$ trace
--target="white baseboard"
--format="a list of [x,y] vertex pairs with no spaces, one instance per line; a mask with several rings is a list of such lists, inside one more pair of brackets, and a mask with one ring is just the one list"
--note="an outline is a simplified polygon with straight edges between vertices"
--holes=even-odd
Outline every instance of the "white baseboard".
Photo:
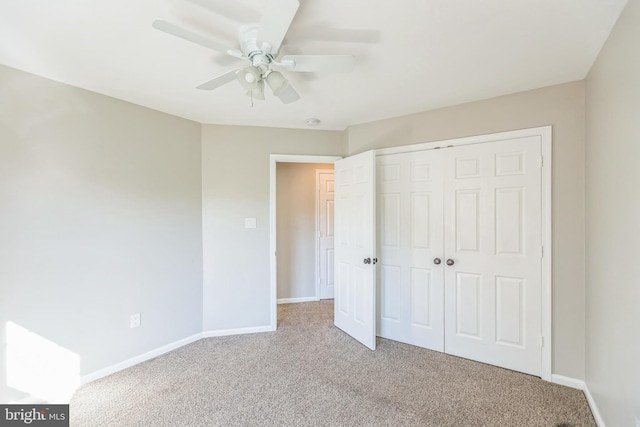
[[219,330],[209,331],[205,331],[201,334],[204,338],[213,337],[217,337],[233,335],[249,334],[254,333],[268,332],[273,331],[272,327],[269,325],[264,326],[256,327],[250,327],[233,329]]
[[303,297],[301,298],[285,298],[277,299],[277,304],[300,303],[305,302],[312,302],[319,301],[319,299],[315,297]]
[[[261,326],[259,327],[252,327],[233,329],[209,331],[202,332],[168,344],[137,356],[85,375],[80,378],[80,386],[133,366],[194,342],[203,338],[245,334],[274,331],[270,326]],[[29,396],[15,403],[21,403],[24,399],[24,403],[37,403],[27,399],[33,400],[36,398]]]
[[189,337],[176,341],[134,357],[99,370],[83,376],[80,379],[80,384],[83,385],[96,380],[133,366],[161,355],[178,348],[199,340],[202,338],[202,334],[198,333]]
[[584,391],[586,387],[585,382],[582,380],[555,374],[552,374],[551,378],[551,382],[565,386]]
[[590,407],[595,420],[598,427],[606,427],[597,407],[594,399],[590,391],[586,385],[585,384],[585,389],[583,390]]
[[597,407],[595,401],[588,388],[585,381],[573,378],[555,374],[552,373],[551,382],[565,386],[581,390],[584,393],[595,420],[598,427],[606,427]]

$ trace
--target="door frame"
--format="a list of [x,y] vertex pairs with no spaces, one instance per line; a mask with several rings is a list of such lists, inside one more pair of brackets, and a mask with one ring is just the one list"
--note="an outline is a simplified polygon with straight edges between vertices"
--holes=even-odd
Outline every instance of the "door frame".
[[320,192],[320,175],[329,173],[334,174],[334,169],[315,169],[315,240],[315,245],[316,287],[316,300],[320,300],[321,293],[320,288],[320,196],[319,198]]
[[[338,160],[342,159],[342,156],[304,155],[271,154],[269,159],[270,163],[270,183],[269,216],[270,266],[270,330],[274,332],[277,328],[277,257],[276,253],[277,247],[277,230],[276,179],[276,167],[278,162],[287,163],[333,163]],[[316,291],[318,291],[318,284],[316,284]],[[320,296],[317,292],[315,296]]]
[[542,204],[541,208],[542,230],[542,241],[541,256],[542,260],[541,309],[541,329],[542,335],[540,339],[542,348],[541,373],[541,379],[552,382],[552,347],[553,343],[552,324],[552,126],[545,126],[497,133],[415,144],[374,150],[377,156],[445,148],[449,147],[483,143],[536,136],[540,138],[542,153],[541,163],[542,169]]

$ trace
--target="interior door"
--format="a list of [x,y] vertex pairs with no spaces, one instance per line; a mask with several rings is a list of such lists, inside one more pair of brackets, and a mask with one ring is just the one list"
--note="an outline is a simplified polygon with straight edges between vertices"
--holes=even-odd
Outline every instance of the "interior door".
[[539,376],[541,371],[541,144],[538,136],[511,140],[443,149],[445,157],[444,199],[445,223],[445,352]]
[[335,274],[334,323],[338,327],[366,346],[373,350],[376,344],[376,320],[375,301],[376,297],[375,272],[375,186],[374,174],[375,154],[372,150],[340,160],[334,163],[335,183]]
[[444,274],[442,261],[444,245],[443,240],[443,187],[442,150],[422,151],[381,156],[377,158],[378,230],[377,234],[379,266],[378,277],[378,333],[381,337],[439,351],[444,351]]
[[334,174],[333,170],[322,170],[318,172],[318,180],[317,184],[318,190],[318,261],[318,275],[320,299],[334,299],[334,241],[335,237],[334,228]]

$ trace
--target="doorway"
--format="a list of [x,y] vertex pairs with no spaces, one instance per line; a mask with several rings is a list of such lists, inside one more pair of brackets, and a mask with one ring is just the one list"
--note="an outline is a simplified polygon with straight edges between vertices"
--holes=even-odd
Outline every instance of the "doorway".
[[333,298],[333,267],[333,164],[321,163],[301,163],[281,162],[276,165],[276,206],[277,298],[278,304],[306,302]]
[[[316,214],[315,185],[316,169],[333,169],[333,163],[342,158],[337,156],[270,155],[270,258],[271,330],[277,330],[277,302],[317,301],[320,297],[316,275],[317,261],[316,256],[318,241],[316,237]],[[305,187],[290,171],[307,169],[307,181],[312,184],[306,186],[310,191],[303,202],[304,214],[300,210],[301,200],[286,200],[292,209],[287,216],[278,210],[278,202],[284,202],[278,193],[290,190],[295,194],[297,186],[299,191]],[[288,246],[278,243],[284,239],[279,233],[286,225],[289,229]],[[281,183],[287,181],[289,189],[284,189],[278,185],[279,176]],[[296,259],[295,264],[285,258],[293,255]],[[284,165],[278,174],[278,165]],[[290,168],[286,168],[287,164],[295,164]],[[308,234],[310,222],[312,234]],[[296,248],[303,248],[301,254]],[[294,167],[301,164],[305,164],[298,168]],[[283,286],[278,286],[282,279]],[[292,225],[292,221],[299,223]]]

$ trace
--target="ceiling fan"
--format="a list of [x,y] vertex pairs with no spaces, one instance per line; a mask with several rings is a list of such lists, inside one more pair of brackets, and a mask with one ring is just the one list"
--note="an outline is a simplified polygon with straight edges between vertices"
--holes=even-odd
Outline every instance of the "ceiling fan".
[[286,55],[277,60],[282,43],[299,7],[299,0],[268,0],[259,23],[242,25],[238,30],[239,48],[230,48],[219,42],[197,34],[166,21],[160,20],[153,21],[153,27],[161,31],[226,54],[239,59],[249,60],[252,64],[246,67],[233,69],[198,86],[201,90],[213,90],[236,79],[247,91],[247,95],[252,99],[264,100],[264,82],[271,88],[274,95],[286,104],[297,101],[300,96],[281,72],[270,69],[273,64],[283,70],[298,72],[350,72],[354,65],[354,55]]

